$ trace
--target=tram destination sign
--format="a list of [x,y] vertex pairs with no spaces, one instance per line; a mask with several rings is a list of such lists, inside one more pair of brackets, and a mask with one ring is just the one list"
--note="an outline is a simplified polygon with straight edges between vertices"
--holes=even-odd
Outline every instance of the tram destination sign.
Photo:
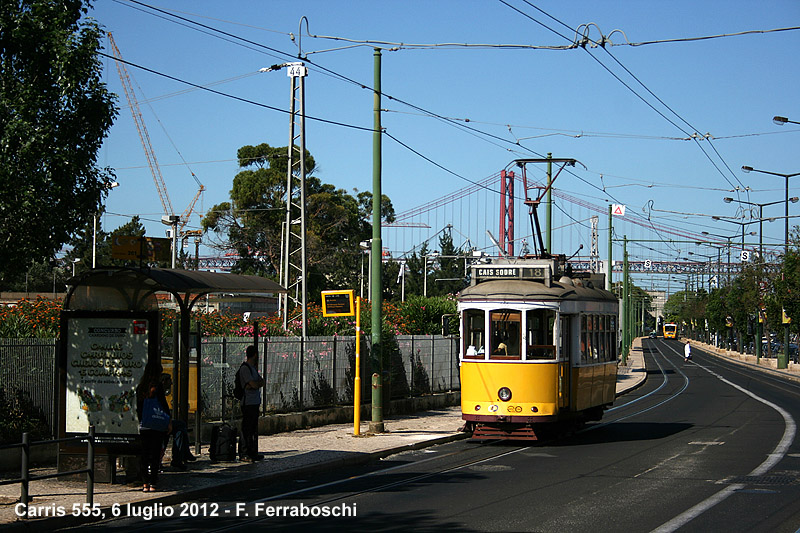
[[497,266],[481,266],[476,268],[476,277],[479,279],[515,279],[538,280],[543,280],[547,277],[547,267],[535,267],[508,265]]

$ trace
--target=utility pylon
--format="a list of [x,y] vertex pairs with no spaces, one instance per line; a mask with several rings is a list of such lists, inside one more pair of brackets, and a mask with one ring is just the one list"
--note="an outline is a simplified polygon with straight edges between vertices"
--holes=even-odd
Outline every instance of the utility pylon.
[[[306,225],[305,111],[304,104],[304,80],[308,70],[302,62],[286,63],[287,73],[291,80],[290,113],[290,139],[288,149],[287,182],[286,191],[286,216],[284,224],[282,244],[281,283],[288,292],[280,297],[280,311],[283,317],[283,325],[285,330],[290,320],[300,317],[302,324],[302,337],[307,337],[307,288]],[[289,301],[293,304],[290,309]]]

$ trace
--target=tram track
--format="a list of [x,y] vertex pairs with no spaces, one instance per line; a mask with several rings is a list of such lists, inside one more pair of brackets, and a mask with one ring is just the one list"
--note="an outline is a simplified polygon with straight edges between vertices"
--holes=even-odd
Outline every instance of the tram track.
[[609,413],[628,407],[633,404],[647,399],[657,394],[667,387],[670,381],[668,373],[658,358],[663,359],[664,363],[670,366],[682,376],[683,380],[683,384],[678,390],[671,393],[665,398],[654,404],[629,414],[593,425],[582,431],[591,431],[607,425],[634,417],[661,406],[676,398],[688,388],[690,381],[689,377],[683,372],[681,368],[672,361],[656,346],[657,354],[659,358],[653,356],[653,362],[657,365],[659,372],[662,376],[662,382],[658,387],[644,395],[618,406],[614,406],[606,411]]
[[[267,516],[253,516],[256,504],[266,504],[278,506],[297,504],[298,497],[308,497],[307,506],[329,506],[351,501],[362,495],[394,490],[530,450],[543,445],[550,445],[566,437],[559,437],[525,445],[510,447],[506,441],[490,441],[476,442],[469,446],[419,459],[412,457],[406,462],[360,474],[313,485],[257,499],[248,499],[245,513],[240,513],[241,503],[220,503],[219,521],[203,521],[202,530],[220,532],[253,527],[275,518]],[[660,407],[684,393],[691,381],[681,354],[668,345],[650,345],[646,356],[655,367],[651,378],[660,375],[661,381],[647,392],[611,408],[606,412],[614,418],[576,431],[572,436],[581,434],[629,419]],[[676,525],[685,523],[722,501],[730,494],[744,486],[740,484],[719,492],[715,500],[711,498],[662,526],[664,531],[671,531]],[[160,526],[191,529],[193,518],[171,518],[130,525],[117,522],[128,531],[138,531]],[[792,439],[794,429],[787,426],[787,431],[774,456],[782,457],[780,453]],[[429,472],[421,471],[427,464],[444,460],[450,463]],[[771,468],[776,460],[758,466],[754,472],[762,474]],[[116,519],[95,524],[101,527],[113,527]],[[788,384],[794,394],[800,394],[800,387]],[[399,475],[401,479],[385,480],[382,476]],[[713,371],[696,362],[691,363],[716,375]],[[498,450],[494,445],[505,442],[505,448]],[[348,488],[348,484],[365,484]],[[679,382],[675,383],[672,376],[677,376]],[[333,492],[325,498],[325,491]],[[745,375],[741,370],[736,375]]]

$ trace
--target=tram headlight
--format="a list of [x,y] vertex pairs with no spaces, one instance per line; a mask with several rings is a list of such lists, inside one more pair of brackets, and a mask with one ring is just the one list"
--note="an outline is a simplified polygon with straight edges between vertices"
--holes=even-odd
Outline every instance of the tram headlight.
[[510,400],[512,396],[512,392],[511,391],[508,387],[503,387],[499,389],[498,394],[499,399],[503,401],[508,401]]

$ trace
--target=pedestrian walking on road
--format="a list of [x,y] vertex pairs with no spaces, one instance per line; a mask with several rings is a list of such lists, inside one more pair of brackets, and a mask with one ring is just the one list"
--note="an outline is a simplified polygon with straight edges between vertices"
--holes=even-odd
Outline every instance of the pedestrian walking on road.
[[689,341],[687,341],[685,345],[684,350],[685,361],[689,361],[691,358],[691,345]]

